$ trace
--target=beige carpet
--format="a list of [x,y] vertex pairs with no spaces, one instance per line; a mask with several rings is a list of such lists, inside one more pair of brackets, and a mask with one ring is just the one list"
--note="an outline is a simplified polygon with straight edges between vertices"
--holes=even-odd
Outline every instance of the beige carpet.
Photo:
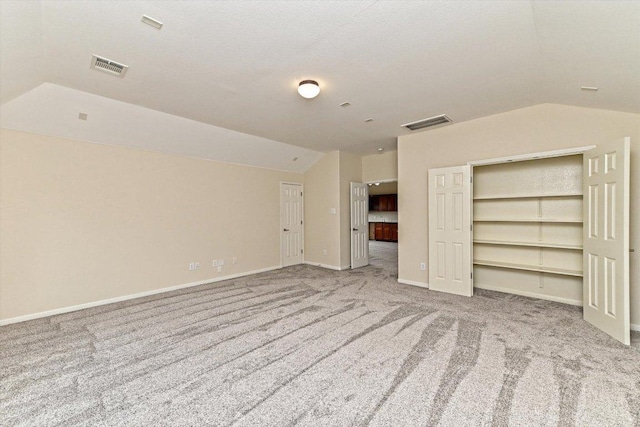
[[396,283],[395,272],[376,266],[341,272],[306,266],[296,266],[277,271],[52,317],[0,328],[0,426],[199,426],[203,425],[272,426],[435,426],[549,426],[638,426],[640,422],[640,351],[637,334],[628,349],[582,321],[580,308],[482,290],[473,298],[456,297]]

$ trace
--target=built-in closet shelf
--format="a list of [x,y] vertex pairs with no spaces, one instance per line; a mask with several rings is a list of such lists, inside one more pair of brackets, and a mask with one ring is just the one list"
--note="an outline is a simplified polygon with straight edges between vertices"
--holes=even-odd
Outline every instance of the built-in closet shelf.
[[520,199],[544,199],[551,198],[556,199],[563,198],[580,199],[584,196],[581,194],[556,194],[540,195],[518,194],[512,195],[476,195],[472,198],[475,200],[497,200]]
[[536,265],[529,265],[496,261],[480,260],[474,260],[472,264],[476,265],[503,268],[539,272],[570,276],[581,277],[583,276],[583,270],[575,270],[552,267]]
[[583,249],[582,245],[572,245],[555,243],[539,242],[508,241],[495,240],[475,239],[473,242],[477,244],[503,245],[518,246],[554,248],[560,249],[581,250]]
[[480,218],[474,217],[473,220],[475,222],[512,222],[535,223],[581,223],[584,221],[581,219],[569,219],[547,218]]

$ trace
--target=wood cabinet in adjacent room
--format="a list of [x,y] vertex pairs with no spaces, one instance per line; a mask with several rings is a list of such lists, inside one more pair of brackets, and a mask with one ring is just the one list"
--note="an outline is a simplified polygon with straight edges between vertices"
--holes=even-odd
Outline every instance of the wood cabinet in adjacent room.
[[382,241],[392,241],[397,242],[398,238],[397,223],[388,223],[376,222],[374,227],[375,231],[375,240]]
[[397,211],[397,194],[391,194],[387,195],[374,195],[370,196],[369,205],[370,211],[393,212]]

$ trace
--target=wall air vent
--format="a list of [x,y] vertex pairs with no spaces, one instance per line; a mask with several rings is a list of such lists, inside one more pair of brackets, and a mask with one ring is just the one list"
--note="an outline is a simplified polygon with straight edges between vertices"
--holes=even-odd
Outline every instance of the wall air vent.
[[97,69],[116,76],[123,78],[128,68],[128,66],[113,61],[93,54],[90,68]]
[[413,131],[446,123],[452,122],[453,121],[444,114],[424,119],[408,123],[401,125],[401,126]]

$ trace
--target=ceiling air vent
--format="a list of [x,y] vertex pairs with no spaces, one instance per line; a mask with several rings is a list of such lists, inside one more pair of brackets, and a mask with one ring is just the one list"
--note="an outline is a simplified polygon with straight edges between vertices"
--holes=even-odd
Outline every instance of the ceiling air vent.
[[128,66],[116,62],[96,55],[92,56],[91,68],[97,69],[116,76],[123,78],[128,68]]
[[413,131],[442,124],[453,121],[444,114],[424,119],[408,123],[401,125],[401,126]]

